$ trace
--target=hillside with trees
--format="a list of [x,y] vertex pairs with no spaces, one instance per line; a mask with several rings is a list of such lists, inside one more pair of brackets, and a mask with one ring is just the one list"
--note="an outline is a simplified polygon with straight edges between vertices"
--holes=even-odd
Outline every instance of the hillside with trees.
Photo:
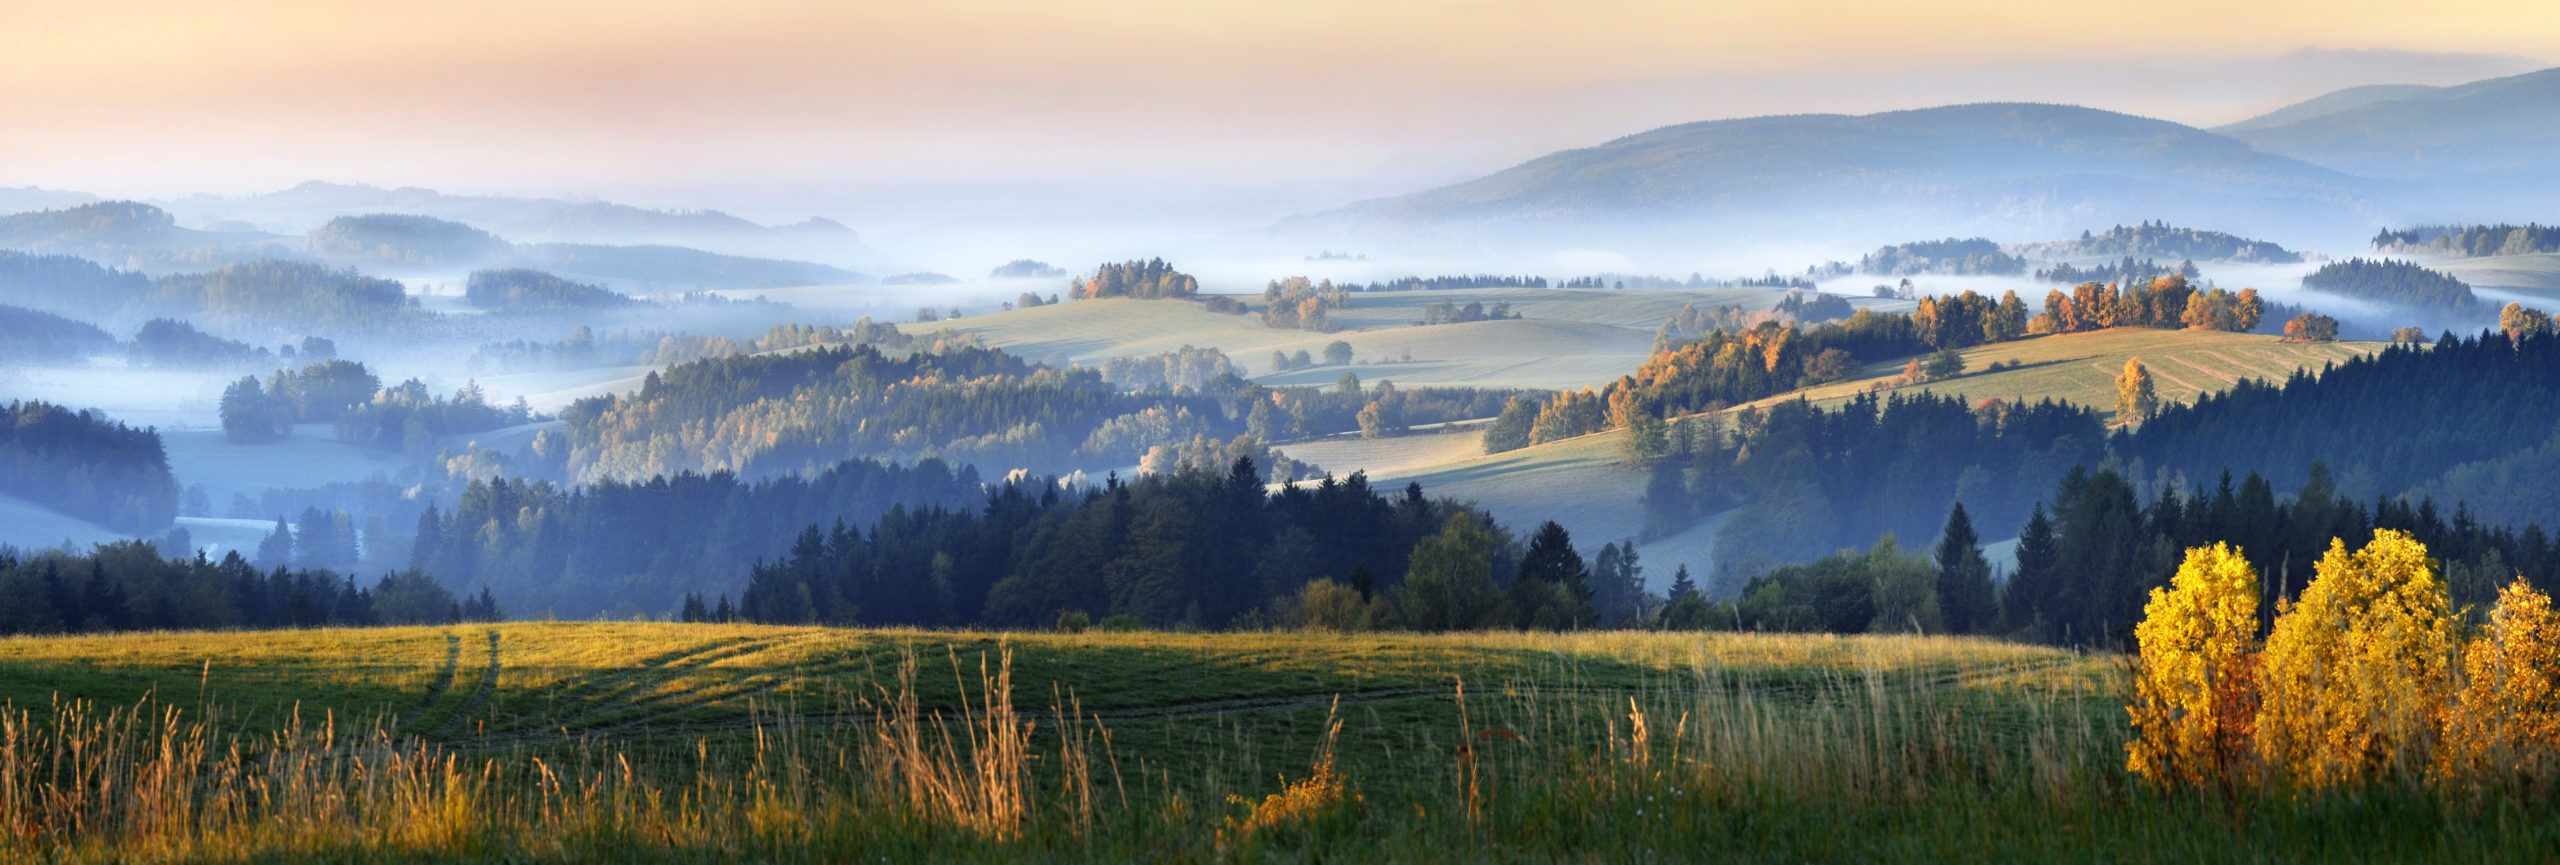
[[2450,275],[2401,260],[2357,258],[2325,265],[2302,279],[2304,289],[2346,297],[2438,312],[2474,312],[2484,308],[2469,285]]
[[169,525],[176,515],[180,491],[171,474],[161,439],[154,430],[132,428],[92,411],[77,411],[41,401],[11,402],[0,406],[0,494],[20,498],[118,531],[139,534],[155,532]]
[[85,363],[89,356],[113,348],[117,341],[112,335],[92,324],[41,311],[0,304],[0,362],[38,366],[75,365]]
[[51,313],[95,318],[102,310],[121,309],[144,298],[150,290],[149,278],[139,273],[107,268],[87,259],[69,255],[36,254],[0,248],[0,302]]
[[179,227],[174,216],[159,207],[130,201],[100,201],[51,210],[0,215],[0,246],[40,255],[67,255],[118,268],[159,273],[293,255],[279,237],[253,232],[210,232]]
[[337,217],[307,233],[311,252],[328,259],[387,265],[467,267],[507,258],[515,253],[513,245],[494,235],[468,225],[419,215],[380,213]]
[[638,303],[631,298],[597,285],[574,282],[542,271],[526,269],[477,270],[468,276],[465,293],[466,301],[477,308],[509,312],[547,312],[580,309],[612,309],[628,307]]

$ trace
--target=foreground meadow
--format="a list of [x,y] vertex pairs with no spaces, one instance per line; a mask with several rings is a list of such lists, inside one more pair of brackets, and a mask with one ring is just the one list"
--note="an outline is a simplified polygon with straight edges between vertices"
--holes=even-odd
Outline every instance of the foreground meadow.
[[12,861],[806,861],[1033,860],[1758,861],[2411,858],[2466,861],[2560,854],[2560,814],[2539,800],[2443,801],[2398,789],[2300,794],[2159,792],[2126,774],[2123,661],[1971,639],[1704,634],[1402,635],[977,634],[712,625],[527,623],[474,627],[0,640],[0,858]]

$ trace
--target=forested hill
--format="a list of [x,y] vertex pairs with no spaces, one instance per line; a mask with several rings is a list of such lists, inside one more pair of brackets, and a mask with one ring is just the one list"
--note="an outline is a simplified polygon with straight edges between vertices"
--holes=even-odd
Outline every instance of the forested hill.
[[43,402],[12,402],[0,406],[0,495],[15,496],[123,532],[142,534],[165,528],[174,518],[180,495],[157,432],[134,429],[89,411],[76,411]]
[[38,365],[84,363],[88,355],[112,347],[116,341],[112,335],[91,324],[50,313],[14,306],[0,305],[0,362]]
[[2509,336],[2494,332],[2467,338],[2446,337],[2428,348],[2397,347],[2343,363],[2316,376],[2301,372],[2281,384],[2249,381],[2185,407],[2173,406],[2112,444],[2119,457],[2152,470],[2172,470],[2193,478],[2211,477],[2224,470],[2264,472],[2281,490],[2301,485],[2311,462],[2321,461],[2338,474],[2340,488],[2361,496],[2396,494],[2410,490],[2461,464],[2498,458],[2546,443],[2560,427],[2560,335],[2540,331]]
[[565,476],[582,481],[643,478],[687,471],[735,471],[751,477],[820,467],[855,456],[905,461],[933,457],[976,465],[992,476],[1017,468],[1045,474],[1093,473],[1132,467],[1158,472],[1184,465],[1214,469],[1246,456],[1279,481],[1311,476],[1311,470],[1270,452],[1270,442],[1361,429],[1383,434],[1413,426],[1486,417],[1499,409],[1509,392],[1454,388],[1397,388],[1389,381],[1328,388],[1265,388],[1232,376],[1233,365],[1218,352],[1192,349],[1107,363],[1103,370],[1041,367],[1001,351],[955,341],[892,357],[869,345],[711,359],[676,365],[650,375],[637,393],[582,399],[563,412],[572,445]]
[[2401,260],[2360,258],[2327,264],[2302,279],[2303,287],[2309,290],[2440,313],[2478,312],[2484,309],[2469,285],[2450,275]]

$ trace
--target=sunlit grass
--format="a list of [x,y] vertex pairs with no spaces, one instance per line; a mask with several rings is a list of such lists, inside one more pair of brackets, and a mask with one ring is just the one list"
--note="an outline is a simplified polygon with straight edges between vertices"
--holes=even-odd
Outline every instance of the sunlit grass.
[[[1976,639],[1713,634],[994,634],[702,625],[521,623],[490,627],[0,640],[0,675],[13,706],[0,730],[0,857],[85,862],[236,860],[920,861],[1357,859],[1406,861],[1720,859],[1748,861],[2108,859],[2207,861],[2304,855],[2480,858],[2552,847],[2556,823],[2544,802],[2445,805],[2394,793],[2310,801],[2230,801],[2154,791],[2125,775],[2121,660]],[[472,667],[489,667],[488,632],[497,633],[497,676],[481,698]],[[43,681],[63,696],[23,697]]]

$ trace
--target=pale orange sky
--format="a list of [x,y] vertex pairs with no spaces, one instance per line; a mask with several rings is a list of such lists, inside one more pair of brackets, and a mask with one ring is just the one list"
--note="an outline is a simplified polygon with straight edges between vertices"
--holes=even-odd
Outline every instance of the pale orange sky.
[[1376,191],[1482,173],[1543,153],[1676,122],[1763,113],[1874,110],[1987,99],[2070,101],[2202,124],[2224,122],[2349,83],[2446,83],[2533,68],[2560,54],[2560,15],[2549,2],[1950,2],[1561,2],[1320,0],[1075,3],[960,0],[953,2],[305,2],[301,0],[8,0],[0,22],[0,88],[11,122],[0,138],[0,181],[136,195],[271,189],[309,178],[550,192],[809,185],[1148,182]]

